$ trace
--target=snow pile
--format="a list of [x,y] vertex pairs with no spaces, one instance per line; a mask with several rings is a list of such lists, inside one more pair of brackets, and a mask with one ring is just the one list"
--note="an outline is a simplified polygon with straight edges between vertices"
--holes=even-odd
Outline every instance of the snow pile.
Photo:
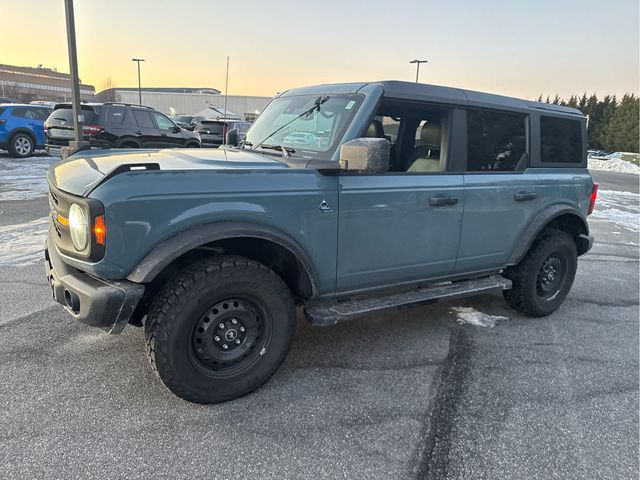
[[630,173],[640,175],[640,167],[630,162],[616,158],[588,158],[588,169],[593,170],[603,170],[624,173]]
[[48,228],[48,217],[43,217],[32,221],[20,224],[9,225],[0,227],[0,267],[7,266],[25,266],[40,261],[44,258],[43,253],[45,240]]
[[60,159],[59,157],[41,156],[36,156],[23,159],[12,158],[8,157],[0,157],[0,201],[17,200],[26,200],[46,196],[47,188],[46,174],[48,167]]
[[640,195],[630,192],[618,191],[600,190],[597,195],[595,207],[592,217],[614,223],[618,227],[626,229],[633,232],[640,232]]
[[453,307],[452,310],[457,317],[458,323],[476,326],[493,328],[499,322],[508,320],[508,318],[503,316],[494,316],[483,313],[469,307]]

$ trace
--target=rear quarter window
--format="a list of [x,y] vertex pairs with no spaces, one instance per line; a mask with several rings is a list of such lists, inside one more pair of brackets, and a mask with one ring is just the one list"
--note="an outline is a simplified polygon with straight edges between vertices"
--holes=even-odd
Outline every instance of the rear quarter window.
[[578,164],[582,163],[582,128],[580,122],[575,120],[554,117],[542,116],[540,119],[541,141],[541,153],[540,151],[541,162],[546,163]]

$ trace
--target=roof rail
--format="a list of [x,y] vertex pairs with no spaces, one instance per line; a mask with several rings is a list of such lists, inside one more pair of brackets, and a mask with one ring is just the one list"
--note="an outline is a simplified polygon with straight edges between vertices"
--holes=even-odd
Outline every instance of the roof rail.
[[146,108],[144,109],[156,110],[152,107],[146,106],[144,105],[134,104],[119,102],[103,102],[103,105],[115,105],[133,107]]

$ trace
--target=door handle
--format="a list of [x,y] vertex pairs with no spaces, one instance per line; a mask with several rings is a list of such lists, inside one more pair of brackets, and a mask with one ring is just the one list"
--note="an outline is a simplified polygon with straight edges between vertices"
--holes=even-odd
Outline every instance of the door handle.
[[528,192],[522,191],[520,192],[519,192],[514,195],[514,199],[517,201],[528,201],[533,200],[537,198],[537,194],[534,192]]
[[140,131],[135,131],[134,133],[137,135],[142,135],[142,132]]
[[436,207],[452,205],[458,204],[459,198],[454,196],[437,195],[430,197],[429,202],[430,205]]

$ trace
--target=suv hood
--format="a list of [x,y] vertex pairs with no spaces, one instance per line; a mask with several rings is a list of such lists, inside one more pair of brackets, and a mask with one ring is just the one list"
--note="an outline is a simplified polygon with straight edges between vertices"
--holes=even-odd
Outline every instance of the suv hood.
[[183,149],[149,150],[131,149],[133,150],[88,150],[79,152],[66,159],[51,166],[47,174],[49,183],[56,188],[75,195],[85,196],[107,177],[117,173],[116,169],[129,169],[144,168],[166,170],[260,170],[289,168],[286,164],[272,157],[254,152],[219,149]]

